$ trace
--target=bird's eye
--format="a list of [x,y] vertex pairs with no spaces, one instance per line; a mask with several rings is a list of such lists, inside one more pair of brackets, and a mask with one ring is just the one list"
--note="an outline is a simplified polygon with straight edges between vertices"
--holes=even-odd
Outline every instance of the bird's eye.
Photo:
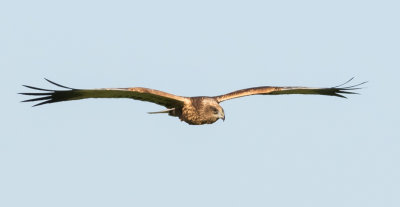
[[211,108],[214,114],[218,114],[219,112],[217,108],[211,107],[213,108]]

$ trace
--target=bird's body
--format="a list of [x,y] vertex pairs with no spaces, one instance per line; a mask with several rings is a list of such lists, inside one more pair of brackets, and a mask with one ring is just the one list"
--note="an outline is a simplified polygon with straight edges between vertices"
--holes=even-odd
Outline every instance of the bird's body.
[[211,124],[215,122],[219,119],[225,119],[225,115],[222,107],[218,103],[214,97],[209,97],[201,96],[199,97],[189,97],[187,103],[177,112],[181,111],[179,118],[189,124],[194,125]]
[[218,96],[207,96],[187,97],[179,96],[153,89],[139,87],[127,88],[113,88],[91,89],[76,89],[63,86],[45,79],[56,86],[59,86],[68,90],[51,90],[27,86],[26,87],[45,92],[37,93],[20,93],[24,95],[28,95],[41,96],[38,98],[30,99],[23,102],[38,101],[44,101],[34,106],[50,103],[91,98],[128,98],[155,103],[166,107],[166,110],[158,112],[151,112],[151,114],[158,113],[167,113],[171,116],[178,117],[180,120],[192,125],[196,125],[211,124],[215,122],[219,119],[225,120],[225,114],[223,108],[218,104],[224,101],[235,98],[252,95],[269,95],[292,94],[309,94],[335,96],[345,98],[342,94],[355,94],[352,90],[360,89],[356,87],[364,83],[346,87],[341,87],[343,84],[336,87],[324,88],[294,87],[282,87],[266,86],[244,89]]

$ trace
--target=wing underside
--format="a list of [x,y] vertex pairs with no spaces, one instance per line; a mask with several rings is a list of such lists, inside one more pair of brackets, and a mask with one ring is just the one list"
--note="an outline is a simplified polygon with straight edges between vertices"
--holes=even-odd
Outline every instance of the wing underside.
[[357,87],[364,84],[367,82],[363,82],[359,84],[347,86],[344,86],[349,83],[353,78],[343,84],[334,87],[326,88],[299,87],[282,87],[268,86],[256,87],[239,90],[229,93],[215,97],[219,103],[227,100],[246,96],[255,95],[274,95],[295,94],[302,94],[321,95],[334,96],[344,98],[346,94],[358,94],[353,91],[361,88]]
[[177,107],[182,106],[185,100],[185,97],[178,96],[164,92],[152,89],[138,87],[130,88],[112,88],[90,89],[76,89],[64,86],[46,79],[46,80],[52,84],[67,90],[55,90],[45,89],[24,85],[25,87],[36,90],[41,92],[29,93],[19,93],[23,95],[37,96],[37,98],[34,98],[23,101],[24,102],[32,102],[41,101],[34,106],[52,103],[66,101],[77,100],[91,98],[127,98],[144,101],[150,102],[164,106],[168,108]]

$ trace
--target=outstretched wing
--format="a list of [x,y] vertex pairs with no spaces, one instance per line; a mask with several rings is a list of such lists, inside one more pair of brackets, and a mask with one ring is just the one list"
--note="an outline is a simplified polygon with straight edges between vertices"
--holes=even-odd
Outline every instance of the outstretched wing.
[[36,90],[43,91],[38,93],[21,93],[19,94],[26,95],[38,96],[38,98],[29,99],[22,102],[43,101],[33,106],[64,101],[77,100],[91,98],[128,98],[155,103],[164,106],[168,108],[178,107],[183,106],[184,102],[187,99],[184,97],[178,96],[164,92],[152,89],[138,87],[130,88],[112,88],[90,89],[76,89],[64,86],[61,85],[46,79],[49,82],[59,87],[63,88],[68,90],[53,90],[45,89],[24,85],[25,87]]
[[353,91],[361,88],[356,87],[366,83],[367,82],[363,82],[359,84],[343,87],[353,79],[352,77],[350,80],[336,87],[324,88],[299,87],[278,87],[268,86],[256,87],[245,89],[239,90],[226,94],[213,97],[219,102],[225,101],[231,99],[237,98],[245,96],[256,95],[271,95],[292,94],[307,94],[322,95],[335,96],[345,98],[344,94],[358,94]]

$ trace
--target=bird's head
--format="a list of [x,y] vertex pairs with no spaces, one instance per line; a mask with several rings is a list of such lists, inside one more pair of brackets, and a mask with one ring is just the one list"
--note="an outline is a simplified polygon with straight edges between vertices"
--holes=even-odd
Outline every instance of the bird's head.
[[213,122],[217,121],[219,119],[225,120],[225,116],[223,108],[217,103],[214,104],[212,104],[207,106],[206,105],[205,112],[209,118],[213,120]]

